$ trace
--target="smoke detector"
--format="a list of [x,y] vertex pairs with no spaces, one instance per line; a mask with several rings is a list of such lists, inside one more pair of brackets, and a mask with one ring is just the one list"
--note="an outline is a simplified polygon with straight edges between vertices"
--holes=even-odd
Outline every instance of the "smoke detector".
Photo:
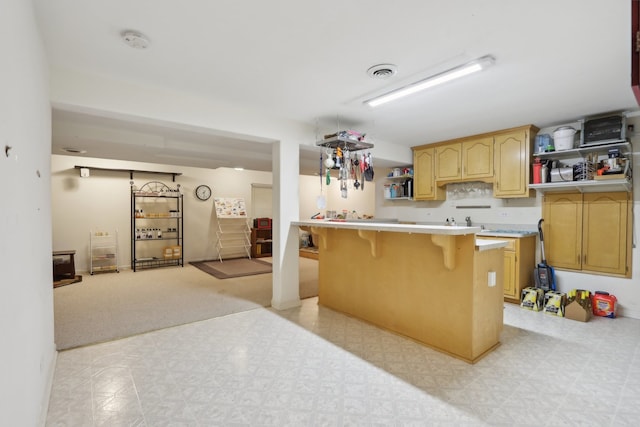
[[148,38],[144,35],[136,31],[130,31],[128,30],[121,33],[121,36],[124,42],[131,47],[137,49],[146,49],[150,43]]
[[393,76],[397,73],[397,66],[390,64],[379,64],[371,67],[367,70],[367,74],[372,78],[381,79],[385,79],[389,78]]

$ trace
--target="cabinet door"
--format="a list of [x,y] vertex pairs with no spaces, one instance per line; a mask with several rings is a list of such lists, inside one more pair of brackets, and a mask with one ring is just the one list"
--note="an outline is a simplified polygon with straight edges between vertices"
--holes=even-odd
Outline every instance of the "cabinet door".
[[448,181],[459,180],[462,178],[461,167],[461,153],[462,155],[461,143],[453,143],[436,147],[436,181]]
[[582,193],[554,193],[552,194],[545,194],[543,202],[543,216],[544,220],[543,227],[545,253],[548,264],[555,267],[580,270],[582,266],[581,262],[582,242]]
[[414,200],[443,200],[446,196],[444,190],[435,186],[435,173],[434,169],[435,159],[434,154],[436,149],[432,148],[422,148],[414,151]]
[[495,166],[494,197],[500,198],[519,197],[528,197],[529,193],[528,184],[529,180],[530,146],[530,133],[528,129],[523,129],[494,136],[494,162]]
[[517,269],[516,256],[516,252],[512,251],[504,250],[504,287],[503,294],[505,298],[510,298],[514,299],[519,298],[519,295],[516,295],[516,275]]
[[582,248],[583,262],[582,266],[583,270],[624,275],[627,271],[627,235],[629,234],[627,229],[628,201],[631,193],[590,193],[584,194],[583,217],[583,243]]
[[484,138],[471,140],[463,142],[462,147],[462,161],[463,165],[462,174],[463,179],[488,178],[493,176],[494,170],[493,137],[486,137]]

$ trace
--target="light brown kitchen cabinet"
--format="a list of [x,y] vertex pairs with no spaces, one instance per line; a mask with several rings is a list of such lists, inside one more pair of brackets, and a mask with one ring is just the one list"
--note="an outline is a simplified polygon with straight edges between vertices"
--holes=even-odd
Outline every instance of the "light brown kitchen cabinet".
[[[494,198],[511,198],[528,197],[534,193],[529,191],[530,166],[532,141],[538,129],[532,125],[520,127],[421,146],[412,147],[414,154],[414,173],[418,182],[422,174],[420,162],[415,156],[427,148],[435,150],[428,153],[423,161],[427,172],[424,178],[424,185],[431,184],[432,170],[436,187],[445,187],[448,183],[479,181],[494,184]],[[421,197],[416,195],[416,200],[444,200],[446,193],[442,197],[436,196]],[[433,157],[433,163],[426,158]],[[416,191],[419,183],[415,183]]]
[[482,236],[482,239],[502,240],[509,242],[503,251],[504,257],[504,288],[503,293],[505,301],[516,303],[520,303],[520,296],[522,289],[529,286],[533,286],[533,272],[535,265],[536,235],[532,235],[521,237],[506,237]]
[[487,135],[487,137],[467,139],[457,142],[447,143],[436,146],[436,181],[446,183],[446,182],[469,181],[479,180],[486,181],[486,178],[492,179],[494,170],[493,165],[493,137]]
[[582,234],[582,193],[551,193],[545,195],[543,199],[543,226],[545,253],[548,263],[555,268],[581,270]]
[[436,163],[436,178],[435,176],[436,181],[458,181],[462,179],[462,143],[449,143],[451,144],[440,145],[435,148]]
[[532,126],[526,126],[495,134],[494,137],[494,163],[495,167],[494,184],[494,197],[501,198],[529,197],[531,194],[528,186],[529,182],[532,153],[532,140],[539,129]]
[[546,257],[549,264],[556,268],[616,276],[631,277],[631,246],[632,242],[631,229],[632,207],[631,192],[613,192],[609,193],[555,193],[545,194],[543,201],[544,230]]
[[494,143],[492,135],[491,136],[468,140],[462,143],[462,178],[465,180],[484,180],[484,178],[492,178],[494,174]]
[[445,190],[436,186],[434,165],[435,165],[435,148],[420,148],[413,151],[414,161],[414,194],[413,196],[414,200],[443,200],[447,197]]

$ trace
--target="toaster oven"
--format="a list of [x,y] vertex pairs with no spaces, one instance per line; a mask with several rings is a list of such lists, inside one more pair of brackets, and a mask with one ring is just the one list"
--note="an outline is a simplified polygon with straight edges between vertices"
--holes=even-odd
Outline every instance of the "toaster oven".
[[581,147],[585,147],[626,141],[626,117],[622,114],[616,114],[597,118],[587,119],[583,122],[581,136]]

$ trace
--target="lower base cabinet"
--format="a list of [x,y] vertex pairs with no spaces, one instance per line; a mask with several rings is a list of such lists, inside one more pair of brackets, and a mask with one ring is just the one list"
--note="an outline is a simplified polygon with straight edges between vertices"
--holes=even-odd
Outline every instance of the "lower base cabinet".
[[508,245],[503,249],[504,259],[504,297],[505,301],[516,303],[520,303],[520,295],[523,288],[530,286],[534,286],[533,279],[533,273],[535,266],[536,235],[515,238],[509,237],[481,237],[484,239],[490,239],[507,241]]
[[549,264],[555,268],[621,277],[631,278],[632,252],[633,237],[632,230],[633,207],[632,192],[611,192],[609,193],[546,193],[543,200],[544,231],[546,256]]

